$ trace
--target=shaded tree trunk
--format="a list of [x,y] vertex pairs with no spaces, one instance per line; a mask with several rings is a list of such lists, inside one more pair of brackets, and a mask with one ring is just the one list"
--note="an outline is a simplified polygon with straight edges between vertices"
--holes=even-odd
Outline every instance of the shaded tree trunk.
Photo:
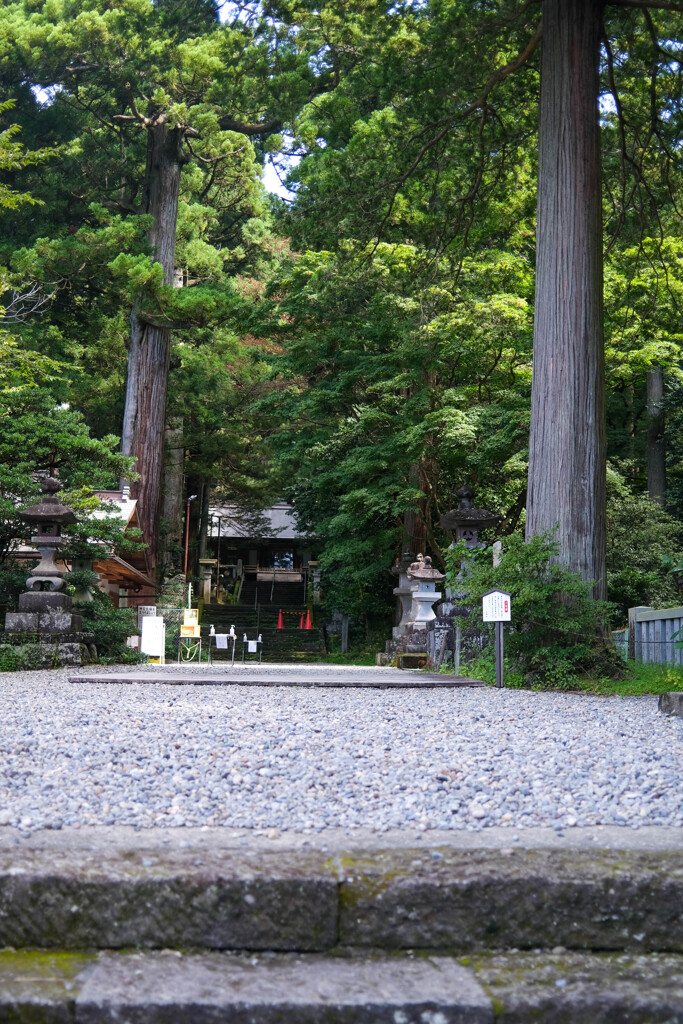
[[[137,305],[131,312],[131,333],[128,351],[126,391],[122,436],[122,453],[136,457],[135,469],[140,478],[131,485],[131,495],[140,499],[139,518],[148,546],[148,557],[151,567],[156,566],[158,554],[164,456],[164,439],[170,353],[170,329],[150,323]],[[153,258],[162,265],[166,283],[173,284],[177,217],[182,153],[183,131],[178,128],[170,129],[163,122],[147,127],[147,161],[142,212],[151,215],[152,219],[149,235]]]
[[[404,526],[403,549],[409,548],[415,557],[419,553],[426,554],[427,537],[426,514],[427,498],[418,500],[417,508],[408,509],[404,514]],[[408,482],[411,487],[424,491],[426,483],[421,463],[415,463],[410,466]]]
[[537,227],[537,261],[529,477],[526,537],[556,528],[561,560],[587,580],[595,580],[594,596],[605,597],[605,456],[602,245],[599,126],[598,121],[598,70],[602,4],[597,0],[543,0],[543,26]]
[[666,467],[664,438],[665,420],[663,405],[664,392],[663,379],[663,371],[661,366],[653,366],[647,374],[647,476],[649,498],[664,507],[666,499]]
[[209,519],[209,514],[211,487],[208,481],[203,481],[201,488],[200,496],[201,498],[198,546],[198,559],[202,559],[207,557],[208,543]]
[[183,422],[182,417],[172,417],[167,423],[165,433],[165,461],[163,479],[162,521],[163,527],[160,539],[160,571],[166,573],[173,572],[173,554],[175,551],[177,564],[174,569],[179,572],[182,568],[182,556],[184,512],[183,491],[184,465]]

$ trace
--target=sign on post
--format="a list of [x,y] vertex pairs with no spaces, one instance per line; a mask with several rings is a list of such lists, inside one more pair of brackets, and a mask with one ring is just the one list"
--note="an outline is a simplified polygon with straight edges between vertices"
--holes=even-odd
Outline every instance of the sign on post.
[[500,689],[503,685],[503,623],[511,620],[511,595],[505,591],[494,590],[484,595],[482,600],[483,622],[495,622],[495,650],[496,672],[496,687]]
[[486,593],[483,597],[483,621],[488,622],[511,621],[511,597],[509,593],[497,590]]

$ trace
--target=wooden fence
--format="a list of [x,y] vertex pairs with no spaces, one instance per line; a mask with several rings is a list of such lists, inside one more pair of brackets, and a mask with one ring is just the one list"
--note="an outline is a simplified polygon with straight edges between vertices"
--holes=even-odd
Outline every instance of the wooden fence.
[[683,666],[683,649],[676,649],[683,641],[683,607],[679,607],[655,610],[645,605],[629,609],[628,656],[642,662]]

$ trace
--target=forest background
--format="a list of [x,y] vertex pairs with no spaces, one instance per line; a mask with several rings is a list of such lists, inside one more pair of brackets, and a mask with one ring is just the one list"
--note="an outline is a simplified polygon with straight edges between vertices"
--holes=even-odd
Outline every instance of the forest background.
[[[128,475],[139,492],[159,580],[180,568],[185,497],[196,493],[191,531],[200,552],[211,501],[231,501],[254,513],[280,497],[293,501],[300,524],[318,538],[327,603],[371,627],[391,614],[389,568],[407,544],[443,564],[450,537],[439,530],[439,516],[453,506],[452,491],[467,482],[480,505],[499,514],[502,537],[523,532],[527,499],[536,252],[541,3],[506,0],[327,3],[214,4],[211,0],[5,0],[0,25],[0,93],[6,130],[0,137],[4,314],[0,463],[5,587],[12,582],[11,543],[21,532],[16,509],[35,498],[34,469],[57,463],[72,497],[87,511],[91,491]],[[683,448],[681,179],[683,130],[680,4],[620,1],[605,6],[599,56],[607,487],[607,583],[619,618],[630,605],[675,603],[683,524]],[[260,177],[266,162],[286,176],[285,199],[266,192]],[[137,480],[124,456],[137,456]]]

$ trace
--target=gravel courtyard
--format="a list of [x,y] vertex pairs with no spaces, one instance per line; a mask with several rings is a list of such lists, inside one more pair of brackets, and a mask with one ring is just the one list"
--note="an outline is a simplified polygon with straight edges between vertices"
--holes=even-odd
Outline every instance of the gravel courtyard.
[[683,720],[658,714],[656,698],[594,698],[580,695],[479,689],[435,690],[345,690],[143,684],[69,684],[66,671],[0,674],[0,824],[16,826],[23,832],[74,825],[221,826],[289,830],[362,827],[382,831],[395,828],[476,830],[490,826],[567,828],[592,825],[683,825]]

